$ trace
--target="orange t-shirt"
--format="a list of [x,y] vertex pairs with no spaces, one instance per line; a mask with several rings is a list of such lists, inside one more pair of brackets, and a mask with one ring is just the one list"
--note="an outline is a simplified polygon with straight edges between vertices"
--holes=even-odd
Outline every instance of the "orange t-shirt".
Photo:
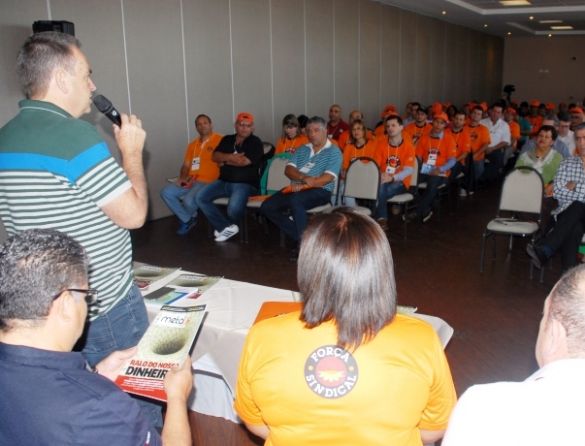
[[429,133],[432,127],[431,123],[426,123],[423,127],[418,127],[414,121],[404,127],[403,134],[407,134],[415,147],[418,145],[418,142],[422,136]]
[[[343,152],[345,148],[348,144],[350,140],[351,133],[350,130],[346,130],[340,135],[337,141],[337,144],[341,151]],[[366,129],[366,138],[367,140],[374,139],[374,134],[368,129]]]
[[360,149],[354,144],[350,143],[346,145],[343,154],[343,159],[342,170],[347,171],[352,160],[356,158],[362,157],[366,157],[371,158],[377,163],[380,169],[380,165],[377,154],[377,145],[375,141],[370,139],[367,139],[364,145]]
[[481,124],[476,125],[475,127],[469,126],[464,127],[468,133],[470,137],[470,142],[472,153],[474,154],[473,158],[477,161],[483,160],[485,157],[485,152],[477,153],[483,146],[491,144],[491,139],[488,128]]
[[[440,167],[447,163],[447,159],[456,157],[457,151],[457,145],[451,134],[444,130],[442,139],[431,136],[430,132],[423,135],[420,139],[416,149],[416,155],[421,159],[424,164],[432,164],[436,167]],[[447,176],[451,173],[450,172],[446,172]]]
[[510,129],[511,136],[514,141],[514,147],[516,147],[517,143],[521,136],[521,132],[519,123],[515,121],[510,121],[512,122],[508,122]]
[[183,165],[190,167],[189,175],[194,180],[206,183],[214,181],[219,177],[219,165],[212,160],[212,154],[222,138],[222,135],[213,132],[206,141],[202,142],[199,136],[189,144],[186,150]]
[[308,143],[308,138],[304,135],[301,134],[292,139],[285,137],[281,137],[277,142],[275,150],[275,155],[283,153],[291,153],[291,154],[295,152],[297,148]]
[[[467,127],[463,127],[460,131],[456,132],[451,128],[444,130],[452,136],[455,141],[457,147],[456,156],[458,158],[464,154],[467,154],[471,152],[471,144],[470,135],[468,131],[466,131]],[[464,157],[464,159],[460,161],[464,165],[466,161]]]
[[543,117],[539,115],[535,116],[528,116],[527,118],[529,121],[531,125],[531,136],[533,136],[537,134],[541,126],[543,121]]
[[[415,168],[415,149],[409,137],[405,136],[403,132],[403,138],[401,143],[397,146],[392,146],[387,138],[381,137],[377,139],[377,152],[378,158],[377,162],[382,172],[387,172],[395,175],[401,172],[404,168],[409,167]],[[410,175],[403,179],[403,183],[406,189],[410,187],[412,175]]]

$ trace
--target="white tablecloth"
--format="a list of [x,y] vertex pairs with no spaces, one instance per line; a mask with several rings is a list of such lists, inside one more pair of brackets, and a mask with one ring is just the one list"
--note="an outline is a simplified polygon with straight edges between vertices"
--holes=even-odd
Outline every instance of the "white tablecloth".
[[[252,324],[263,302],[268,301],[298,301],[300,297],[296,292],[226,279],[222,279],[196,300],[177,301],[172,305],[206,304],[208,312],[192,353],[193,365],[195,372],[195,390],[190,400],[190,409],[208,415],[221,417],[236,422],[240,421],[233,409],[234,390],[236,381],[239,359],[248,329]],[[437,332],[444,347],[453,334],[453,329],[440,318],[415,313],[412,315],[430,323]],[[154,317],[158,309],[147,306],[150,318]]]

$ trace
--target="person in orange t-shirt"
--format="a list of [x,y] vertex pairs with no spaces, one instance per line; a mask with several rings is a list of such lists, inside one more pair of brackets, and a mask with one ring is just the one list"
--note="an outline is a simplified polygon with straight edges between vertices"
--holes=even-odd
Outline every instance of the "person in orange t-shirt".
[[387,229],[388,209],[388,205],[387,201],[396,195],[406,192],[410,186],[415,164],[415,150],[409,138],[403,134],[403,122],[401,117],[397,115],[390,115],[385,120],[384,124],[386,136],[377,139],[377,146],[378,164],[381,170],[381,182],[378,194],[378,201],[374,216],[383,229]]
[[[343,152],[347,144],[351,142],[351,132],[352,124],[357,121],[364,122],[364,117],[362,112],[358,110],[353,110],[349,115],[349,129],[342,132],[337,140],[337,144],[341,151]],[[366,132],[365,136],[367,140],[375,138],[372,132],[366,128]]]
[[219,166],[212,159],[213,152],[223,136],[213,132],[212,120],[206,114],[199,114],[194,121],[199,136],[188,145],[178,179],[175,183],[166,185],[160,192],[161,197],[165,203],[181,222],[177,231],[177,235],[186,235],[196,225],[198,208],[196,200],[198,193],[206,186],[217,179],[219,175]]
[[[469,183],[470,179],[470,174],[469,170],[471,165],[468,160],[471,156],[471,138],[468,127],[465,126],[466,116],[464,111],[455,110],[450,127],[444,130],[453,137],[457,147],[456,156],[456,162],[451,170],[450,181],[457,182],[460,186],[465,180],[465,183]],[[459,192],[462,197],[467,196],[466,188],[460,187]],[[461,172],[465,174],[464,181],[461,181],[457,178]]]
[[423,223],[428,221],[432,215],[432,205],[435,198],[441,185],[446,183],[450,173],[450,169],[455,165],[456,161],[457,147],[455,141],[451,135],[445,131],[448,121],[446,113],[440,113],[434,116],[431,130],[420,138],[416,151],[417,157],[422,161],[421,174],[421,181],[426,181],[427,186],[421,198],[416,212],[404,217],[407,219],[422,218]]
[[473,179],[470,175],[467,191],[469,194],[473,194],[477,180],[482,176],[484,169],[485,152],[491,143],[491,138],[488,128],[481,123],[483,113],[483,109],[479,106],[475,106],[472,110],[470,116],[470,120],[465,130],[469,133],[470,139],[471,151],[473,155]]
[[286,153],[290,155],[295,152],[297,148],[308,143],[308,139],[305,134],[301,134],[299,122],[297,118],[294,114],[288,114],[283,118],[282,129],[282,136],[278,139],[275,150],[275,155]]
[[416,117],[415,121],[405,126],[403,131],[409,138],[412,142],[415,147],[416,148],[421,137],[429,132],[432,126],[427,120],[427,115],[426,111],[424,107],[420,107],[416,113]]
[[[347,171],[352,161],[357,158],[366,157],[378,162],[376,141],[372,139],[367,139],[367,129],[361,120],[354,120],[350,127],[351,135],[351,139],[345,147],[343,154],[340,189],[342,191],[341,196],[343,196],[343,191],[345,186],[344,182]],[[355,198],[345,196],[343,205],[354,207],[357,205]]]

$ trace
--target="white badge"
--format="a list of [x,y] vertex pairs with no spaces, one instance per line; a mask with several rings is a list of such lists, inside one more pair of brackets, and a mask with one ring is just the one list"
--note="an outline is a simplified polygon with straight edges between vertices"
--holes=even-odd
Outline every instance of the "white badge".
[[388,165],[386,167],[386,173],[392,175],[396,174],[395,173],[396,169],[394,166]]
[[196,171],[200,169],[200,157],[194,157],[192,161],[191,169],[192,171]]
[[299,171],[305,174],[308,174],[310,171],[315,165],[315,163],[313,162],[309,162],[303,166]]
[[436,164],[438,154],[435,152],[430,152],[428,156],[427,162],[426,164],[433,166],[437,165]]

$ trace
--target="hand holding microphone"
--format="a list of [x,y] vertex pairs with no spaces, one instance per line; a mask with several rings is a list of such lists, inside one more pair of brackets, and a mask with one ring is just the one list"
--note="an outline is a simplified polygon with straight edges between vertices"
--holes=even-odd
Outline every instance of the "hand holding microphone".
[[147,133],[143,130],[141,120],[134,115],[120,114],[110,101],[102,95],[96,95],[93,99],[95,107],[114,123],[113,129],[116,140],[121,151],[124,156],[141,155]]

